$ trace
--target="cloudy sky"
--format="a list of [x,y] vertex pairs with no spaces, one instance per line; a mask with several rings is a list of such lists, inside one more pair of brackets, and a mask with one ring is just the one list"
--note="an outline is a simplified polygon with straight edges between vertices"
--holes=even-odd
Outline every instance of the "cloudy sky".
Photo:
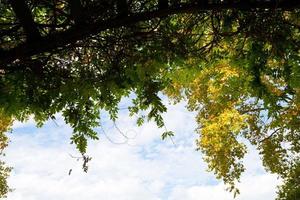
[[[35,128],[34,121],[30,120],[26,123],[15,123],[13,131],[10,135],[11,142],[6,152],[6,162],[14,168],[9,179],[9,183],[15,190],[8,195],[8,200],[57,200],[93,200],[97,199],[110,200],[215,200],[233,200],[233,195],[225,191],[224,186],[220,181],[216,180],[212,173],[207,172],[200,152],[196,152],[194,141],[197,136],[194,132],[196,125],[194,121],[194,114],[187,111],[183,104],[168,106],[169,111],[164,116],[167,128],[177,133],[171,142],[170,138],[163,141],[159,138],[163,131],[156,128],[153,123],[147,123],[141,127],[135,126],[135,118],[129,118],[126,110],[122,110],[119,119],[115,125],[109,121],[106,113],[102,113],[102,121],[103,129],[98,128],[100,140],[95,142],[91,141],[88,147],[88,154],[92,159],[89,164],[89,173],[84,173],[81,168],[82,162],[77,161],[78,152],[70,143],[70,135],[72,131],[63,121],[59,115],[55,121],[49,121],[41,128]],[[256,151],[250,148],[245,163],[247,170],[244,174],[239,185],[241,193],[236,199],[241,200],[259,200],[274,199],[276,192],[276,186],[280,181],[273,175],[267,174],[263,169]],[[72,169],[71,175],[67,174]]]

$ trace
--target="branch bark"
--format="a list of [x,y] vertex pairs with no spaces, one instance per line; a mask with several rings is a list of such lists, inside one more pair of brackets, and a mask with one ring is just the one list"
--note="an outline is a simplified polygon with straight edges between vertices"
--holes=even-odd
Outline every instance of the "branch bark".
[[16,16],[22,25],[26,34],[28,42],[29,41],[33,41],[36,39],[40,38],[40,34],[34,21],[30,10],[26,4],[25,0],[11,0],[10,2],[13,9],[16,15]]
[[85,20],[84,9],[82,5],[80,0],[69,0],[70,7],[71,11],[71,15],[73,19],[74,20],[76,25],[81,25],[83,24]]

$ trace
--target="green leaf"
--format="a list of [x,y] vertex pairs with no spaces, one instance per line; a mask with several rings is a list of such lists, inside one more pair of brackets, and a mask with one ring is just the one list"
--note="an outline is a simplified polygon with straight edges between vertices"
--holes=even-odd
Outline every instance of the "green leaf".
[[162,140],[164,140],[169,137],[173,137],[174,136],[174,132],[170,131],[167,131],[163,132],[161,136]]

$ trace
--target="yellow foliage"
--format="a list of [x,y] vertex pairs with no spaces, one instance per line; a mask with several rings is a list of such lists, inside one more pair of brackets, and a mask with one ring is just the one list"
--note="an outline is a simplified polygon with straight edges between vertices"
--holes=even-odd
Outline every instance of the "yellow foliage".
[[[198,113],[196,118],[199,126],[197,130],[199,137],[196,142],[198,148],[204,155],[204,159],[208,164],[208,169],[216,174],[217,178],[222,179],[230,191],[238,192],[235,185],[244,169],[242,163],[242,159],[246,152],[246,146],[240,140],[242,137],[248,139],[250,143],[256,146],[262,156],[263,163],[267,170],[285,176],[288,169],[289,161],[293,159],[293,155],[299,155],[300,151],[300,103],[299,99],[300,95],[299,88],[293,88],[296,94],[287,96],[285,93],[287,82],[282,78],[277,79],[268,74],[260,75],[259,80],[260,88],[253,88],[253,85],[258,81],[246,67],[236,66],[225,60],[216,64],[204,67],[199,67],[200,70],[185,69],[181,68],[172,73],[176,75],[170,78],[172,83],[170,87],[166,89],[166,94],[174,99],[180,100],[187,97],[189,109]],[[282,61],[272,60],[268,60],[268,68],[277,70],[275,68],[282,64]],[[257,97],[257,90],[261,89],[265,92],[262,98]],[[283,145],[287,144],[288,148]]]
[[229,185],[229,190],[234,190],[235,194],[239,191],[234,187],[235,181],[239,179],[240,175],[244,170],[241,160],[246,152],[246,148],[245,145],[238,141],[239,135],[247,126],[248,114],[243,114],[237,109],[243,100],[243,96],[246,91],[247,85],[252,78],[243,70],[230,65],[225,61],[224,61],[216,65],[208,67],[200,71],[195,80],[191,82],[188,99],[189,100],[188,105],[191,110],[198,110],[197,120],[199,124],[198,132],[199,134],[199,138],[197,142],[198,149],[202,151],[205,156],[205,160],[208,164],[209,170],[213,171],[217,177],[223,179],[224,182]]
[[7,132],[10,128],[12,124],[12,120],[11,118],[4,115],[3,112],[0,112],[0,153],[7,145],[7,139],[8,141],[6,134],[5,136],[5,132]]

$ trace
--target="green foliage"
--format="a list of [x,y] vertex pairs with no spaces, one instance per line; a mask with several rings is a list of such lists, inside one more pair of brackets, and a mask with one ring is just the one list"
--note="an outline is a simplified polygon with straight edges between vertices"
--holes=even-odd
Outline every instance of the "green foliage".
[[300,197],[300,166],[299,161],[293,166],[292,166],[287,176],[284,181],[284,185],[280,186],[278,193],[278,198],[277,196],[276,200],[292,200],[299,199]]
[[13,191],[8,187],[7,180],[7,179],[11,170],[11,168],[7,167],[3,161],[0,161],[0,197],[3,198],[8,197],[6,196],[8,192]]
[[[9,117],[5,115],[4,115],[2,111],[0,111],[0,157],[4,156],[4,154],[3,152],[8,143],[8,139],[6,135],[5,134],[10,128],[10,127],[12,124],[12,119]],[[6,197],[7,193],[12,190],[8,187],[7,180],[7,179],[11,170],[11,168],[6,166],[4,162],[0,160],[0,198]]]
[[169,137],[173,137],[174,136],[174,132],[170,131],[167,131],[163,132],[161,136],[162,140],[164,140]]

